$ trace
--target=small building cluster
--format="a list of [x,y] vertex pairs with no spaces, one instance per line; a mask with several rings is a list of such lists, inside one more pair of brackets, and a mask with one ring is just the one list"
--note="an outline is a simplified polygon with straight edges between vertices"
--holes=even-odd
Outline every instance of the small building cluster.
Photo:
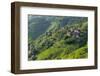
[[68,37],[69,35],[69,37],[72,36],[78,38],[80,35],[80,30],[78,29],[71,29],[66,31],[68,32],[66,33]]

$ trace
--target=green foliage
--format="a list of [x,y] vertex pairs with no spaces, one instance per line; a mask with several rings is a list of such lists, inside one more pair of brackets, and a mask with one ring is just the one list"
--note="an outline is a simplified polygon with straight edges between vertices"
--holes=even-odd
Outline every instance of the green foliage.
[[67,56],[65,57],[68,58],[72,59],[75,58],[77,59],[82,58],[87,58],[87,53],[88,53],[87,49],[88,51],[87,45],[84,46],[74,51],[70,54]]
[[[70,45],[64,48],[54,47],[52,47],[46,50],[41,52],[41,53],[37,55],[37,60],[41,60],[52,59],[74,59],[83,58],[87,58],[87,46],[84,46],[77,49],[76,47],[78,47],[74,45]],[[76,49],[76,50],[75,51],[75,49]]]
[[88,28],[87,18],[85,17],[64,17],[54,16],[56,17],[52,16],[33,16],[31,17],[30,15],[29,20],[29,26],[28,30],[29,28],[28,42],[29,46],[28,44],[28,56],[29,60],[45,60],[62,59],[73,59],[86,58],[88,57],[88,53],[87,40],[88,39],[87,36],[87,31],[88,33],[87,26]]

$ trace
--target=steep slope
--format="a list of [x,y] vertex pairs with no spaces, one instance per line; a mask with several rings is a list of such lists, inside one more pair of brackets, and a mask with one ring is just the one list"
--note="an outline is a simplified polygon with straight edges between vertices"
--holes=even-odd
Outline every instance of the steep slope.
[[[87,48],[87,30],[88,32],[87,27],[87,18],[83,17],[85,18],[78,17],[80,18],[76,17],[77,18],[73,17],[55,17],[53,18],[52,16],[52,20],[50,17],[50,20],[49,19],[48,17],[44,19],[48,20],[49,21],[50,21],[50,25],[46,25],[48,26],[46,28],[44,32],[42,28],[42,32],[41,30],[39,31],[43,33],[42,34],[37,36],[36,39],[31,39],[30,37],[28,42],[29,44],[29,49],[28,54],[29,52],[28,56],[29,60],[45,60],[52,59],[50,60],[55,59],[71,59],[82,58],[86,58],[87,56],[88,51]],[[35,25],[39,26],[38,24]],[[40,19],[40,18],[41,17],[37,18]],[[66,23],[64,23],[65,21],[66,21]],[[32,35],[34,35],[33,32]],[[68,23],[67,21],[66,20],[68,20]],[[39,21],[38,23],[40,23]]]
[[49,16],[35,15],[29,15],[28,18],[28,36],[33,39],[35,39],[39,37],[39,36],[47,31],[51,31],[58,28],[63,27],[66,25],[71,25],[71,24],[79,22],[84,19],[88,19],[86,18],[81,17],[77,17],[65,16],[67,17],[61,16]]

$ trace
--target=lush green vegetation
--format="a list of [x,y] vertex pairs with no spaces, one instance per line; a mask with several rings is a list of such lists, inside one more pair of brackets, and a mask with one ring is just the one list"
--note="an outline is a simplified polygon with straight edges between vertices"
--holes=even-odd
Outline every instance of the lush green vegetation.
[[62,59],[74,59],[87,58],[88,56],[88,50],[87,41],[88,37],[87,39],[88,29],[87,30],[88,26],[88,21],[87,17],[78,17],[56,16],[37,16],[29,15],[28,18],[28,26],[29,24],[28,29],[28,59],[31,60],[45,60]]

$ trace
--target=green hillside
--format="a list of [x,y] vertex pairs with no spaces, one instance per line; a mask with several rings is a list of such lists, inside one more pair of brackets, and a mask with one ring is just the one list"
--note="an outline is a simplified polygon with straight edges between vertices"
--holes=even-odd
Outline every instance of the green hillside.
[[61,16],[62,17],[58,16],[29,16],[29,20],[28,25],[29,23],[28,30],[28,59],[31,60],[45,60],[62,59],[72,59],[87,58],[88,56],[88,50],[87,41],[88,37],[87,39],[88,29],[88,25],[87,21],[88,23],[87,17],[73,17],[65,16],[67,17]]

